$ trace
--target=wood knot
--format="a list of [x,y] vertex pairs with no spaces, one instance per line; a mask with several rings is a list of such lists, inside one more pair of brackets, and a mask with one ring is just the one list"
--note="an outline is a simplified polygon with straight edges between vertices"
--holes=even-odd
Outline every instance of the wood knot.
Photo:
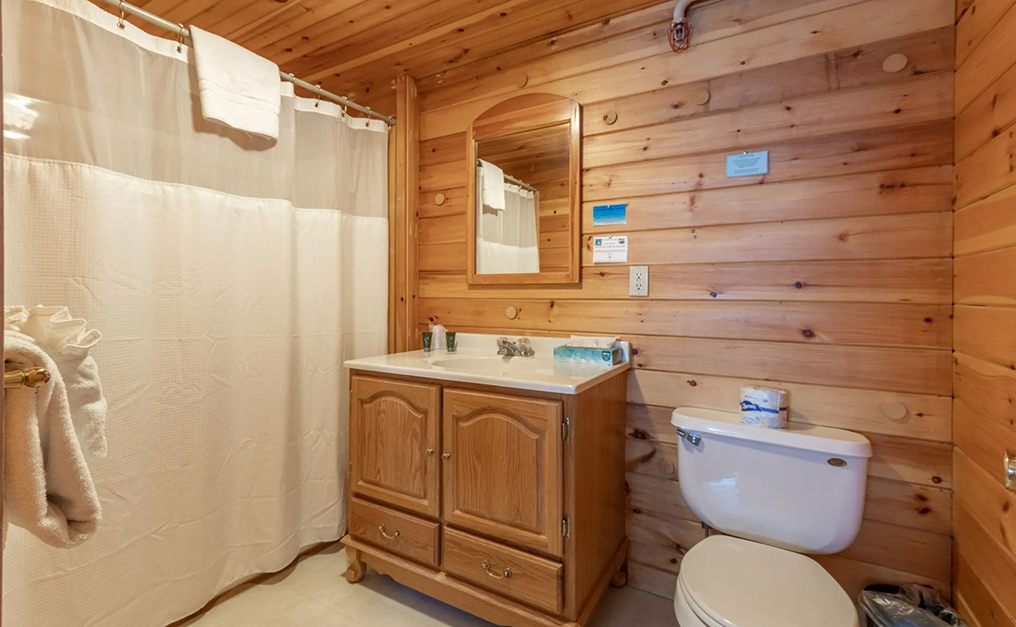
[[933,476],[932,478],[932,482],[936,484],[940,484],[944,481],[943,480],[942,478],[937,476]]
[[694,387],[696,387],[698,384],[696,380],[688,380],[687,382],[689,386]]
[[816,335],[814,331],[810,329],[804,329],[800,331],[802,332],[801,333],[805,338],[809,339],[813,339]]

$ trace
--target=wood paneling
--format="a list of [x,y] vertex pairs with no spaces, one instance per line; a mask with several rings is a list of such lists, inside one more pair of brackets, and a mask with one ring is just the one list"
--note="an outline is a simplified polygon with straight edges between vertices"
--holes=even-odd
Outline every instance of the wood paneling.
[[418,248],[419,214],[417,205],[419,200],[416,190],[419,184],[419,96],[415,79],[403,73],[397,79],[397,114],[399,122],[390,137],[390,168],[389,179],[395,183],[390,196],[394,204],[390,214],[390,262],[392,278],[390,282],[390,328],[389,346],[396,352],[403,352],[416,343],[416,330],[414,321],[418,315]]
[[1016,178],[1013,174],[1016,125],[1016,6],[1012,0],[962,0],[957,3],[956,140],[956,214],[955,218],[954,421],[955,555],[954,594],[958,607],[973,624],[983,627],[1016,627],[1016,544],[1015,495],[1004,488],[1003,458],[1007,450],[1016,452],[1016,292],[1013,279],[1016,274]]
[[[617,19],[421,78],[420,325],[439,322],[459,331],[564,335],[574,332],[617,334],[634,343],[626,444],[630,585],[671,597],[682,554],[704,537],[701,526],[681,498],[676,469],[676,438],[669,420],[673,406],[690,405],[735,410],[742,384],[771,384],[790,390],[792,420],[855,430],[873,442],[865,522],[861,536],[845,553],[820,560],[852,594],[873,581],[921,581],[949,593],[952,561],[952,332],[954,7],[949,0],[914,2],[899,0],[749,0],[697,4],[690,16],[696,29],[691,50],[679,56],[670,52],[662,32],[673,3],[660,4]],[[467,286],[465,280],[465,129],[476,114],[517,94],[542,92],[572,97],[583,104],[583,283],[575,287]],[[628,265],[594,265],[589,249],[594,234],[629,234],[629,263],[650,265],[650,299],[628,298]],[[763,177],[725,178],[725,155],[753,149],[770,150],[770,173]],[[591,207],[604,202],[628,203],[627,225],[594,228]],[[994,218],[972,211],[963,223],[972,242]],[[884,72],[884,58],[899,51],[910,59],[904,72]],[[980,295],[986,284],[967,283],[966,291]],[[982,125],[970,122],[971,137],[984,133]],[[504,316],[509,305],[519,310],[515,319]]]
[[[611,18],[654,4],[653,0],[564,0],[552,3],[536,0],[294,0],[136,0],[135,4],[173,23],[193,24],[232,40],[279,64],[281,69],[388,114],[396,114],[395,79],[404,72],[419,78],[441,73],[548,36],[562,37],[583,25],[594,24],[606,33],[633,28],[635,24],[652,23],[658,25],[669,19],[662,10],[641,17],[640,21],[623,20],[615,27],[609,25]],[[157,35],[166,35],[162,30],[132,18],[136,24]]]

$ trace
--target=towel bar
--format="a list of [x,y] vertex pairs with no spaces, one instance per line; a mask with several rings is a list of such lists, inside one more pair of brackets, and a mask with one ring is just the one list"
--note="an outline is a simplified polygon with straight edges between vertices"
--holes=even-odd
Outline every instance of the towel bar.
[[43,368],[31,368],[33,369],[23,370],[18,369],[12,370],[5,370],[4,374],[3,383],[4,389],[22,387],[37,387],[42,384],[47,383],[50,379],[50,374],[48,370]]

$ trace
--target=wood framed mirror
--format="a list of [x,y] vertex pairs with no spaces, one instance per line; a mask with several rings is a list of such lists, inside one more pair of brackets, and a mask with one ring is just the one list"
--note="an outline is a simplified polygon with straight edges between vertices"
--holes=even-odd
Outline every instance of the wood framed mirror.
[[528,94],[509,99],[487,110],[472,122],[467,133],[467,283],[481,285],[530,284],[571,284],[580,282],[581,225],[581,107],[575,100],[551,94]]

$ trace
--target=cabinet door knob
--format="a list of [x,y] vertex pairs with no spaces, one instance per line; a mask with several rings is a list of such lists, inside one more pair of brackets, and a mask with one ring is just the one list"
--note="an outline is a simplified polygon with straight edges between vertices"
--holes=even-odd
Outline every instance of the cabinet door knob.
[[446,461],[450,459],[451,458],[451,454],[449,453],[444,453],[441,455],[441,459]]
[[434,449],[433,449],[430,448],[426,449],[426,454],[428,457],[432,457],[434,455],[435,451]]

